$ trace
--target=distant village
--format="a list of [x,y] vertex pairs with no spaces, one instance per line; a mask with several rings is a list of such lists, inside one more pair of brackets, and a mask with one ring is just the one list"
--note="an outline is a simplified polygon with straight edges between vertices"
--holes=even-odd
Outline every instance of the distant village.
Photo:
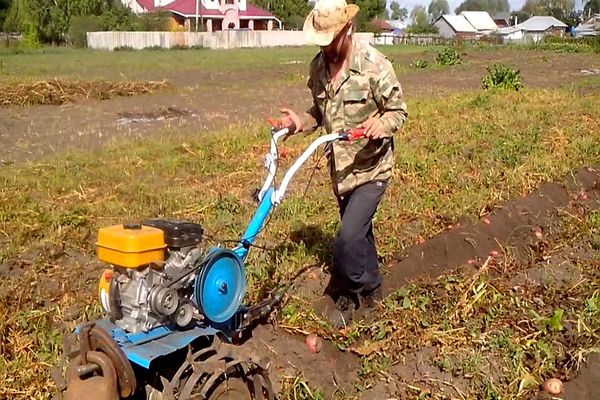
[[[578,38],[594,36],[598,36],[600,31],[600,14],[591,16],[576,27],[571,27],[564,22],[552,16],[533,16],[523,21],[512,18],[510,12],[491,15],[485,11],[463,11],[457,15],[446,14],[439,17],[433,24],[438,31],[437,36],[447,39],[471,39],[494,38],[503,43],[538,43],[548,35],[563,37],[569,36]],[[378,24],[382,29],[383,35],[379,35],[379,41],[385,44],[385,38],[405,35],[404,24],[397,21],[382,21]]]
[[[503,43],[537,43],[547,35],[581,37],[598,35],[600,28],[600,14],[591,15],[578,26],[571,27],[561,20],[549,15],[536,15],[522,21],[512,18],[509,12],[492,15],[485,11],[463,11],[458,14],[443,14],[432,23],[438,33],[427,35],[445,39],[456,39],[473,40],[485,38],[492,38]],[[208,32],[231,30],[279,30],[284,29],[282,21],[270,12],[251,4],[245,0],[122,0],[122,2],[136,13],[145,13],[159,11],[171,12],[174,27],[186,31],[198,30],[198,24],[202,24],[202,30]],[[396,39],[406,37],[406,22],[380,19],[371,21],[376,31],[375,40],[376,44],[390,44],[397,43]]]

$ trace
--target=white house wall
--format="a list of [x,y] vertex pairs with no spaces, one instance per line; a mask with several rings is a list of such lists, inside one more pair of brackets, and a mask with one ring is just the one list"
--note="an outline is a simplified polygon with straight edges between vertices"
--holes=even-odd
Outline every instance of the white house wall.
[[219,0],[202,0],[202,4],[204,5],[206,9],[210,9],[212,10],[219,9],[220,5],[220,4]]

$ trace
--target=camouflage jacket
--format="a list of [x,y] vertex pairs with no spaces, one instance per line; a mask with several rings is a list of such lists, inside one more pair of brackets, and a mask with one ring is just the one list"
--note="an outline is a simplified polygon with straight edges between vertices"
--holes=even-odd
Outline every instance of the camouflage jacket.
[[391,64],[384,55],[367,43],[355,41],[351,54],[338,82],[334,87],[329,76],[329,69],[321,51],[312,60],[307,84],[312,94],[313,104],[306,114],[303,121],[304,131],[312,131],[322,126],[327,133],[340,132],[357,127],[371,117],[379,115],[384,127],[386,137],[376,140],[361,139],[353,142],[334,141],[328,146],[327,153],[334,194],[341,195],[366,182],[385,179],[391,176],[394,163],[393,150],[393,134],[401,128],[408,115],[401,88]]

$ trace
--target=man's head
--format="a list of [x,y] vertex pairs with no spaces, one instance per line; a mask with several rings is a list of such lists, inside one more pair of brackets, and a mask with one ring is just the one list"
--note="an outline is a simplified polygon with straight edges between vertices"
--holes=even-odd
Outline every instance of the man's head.
[[350,50],[351,42],[352,44],[351,38],[353,31],[353,26],[352,22],[348,22],[342,29],[334,38],[330,44],[326,46],[320,46],[323,52],[328,61],[335,64],[342,60],[345,56],[349,54]]
[[318,0],[314,7],[306,19],[303,30],[307,41],[313,44],[319,45],[327,55],[333,55],[343,49],[344,44],[348,42],[347,37],[353,33],[352,20],[359,11],[359,6],[352,4],[348,5],[345,0]]

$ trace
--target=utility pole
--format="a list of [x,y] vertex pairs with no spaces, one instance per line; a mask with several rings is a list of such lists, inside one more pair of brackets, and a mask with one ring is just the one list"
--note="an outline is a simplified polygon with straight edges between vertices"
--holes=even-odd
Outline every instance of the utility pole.
[[195,24],[195,31],[198,32],[198,26],[199,8],[199,4],[201,0],[196,0],[196,7]]

